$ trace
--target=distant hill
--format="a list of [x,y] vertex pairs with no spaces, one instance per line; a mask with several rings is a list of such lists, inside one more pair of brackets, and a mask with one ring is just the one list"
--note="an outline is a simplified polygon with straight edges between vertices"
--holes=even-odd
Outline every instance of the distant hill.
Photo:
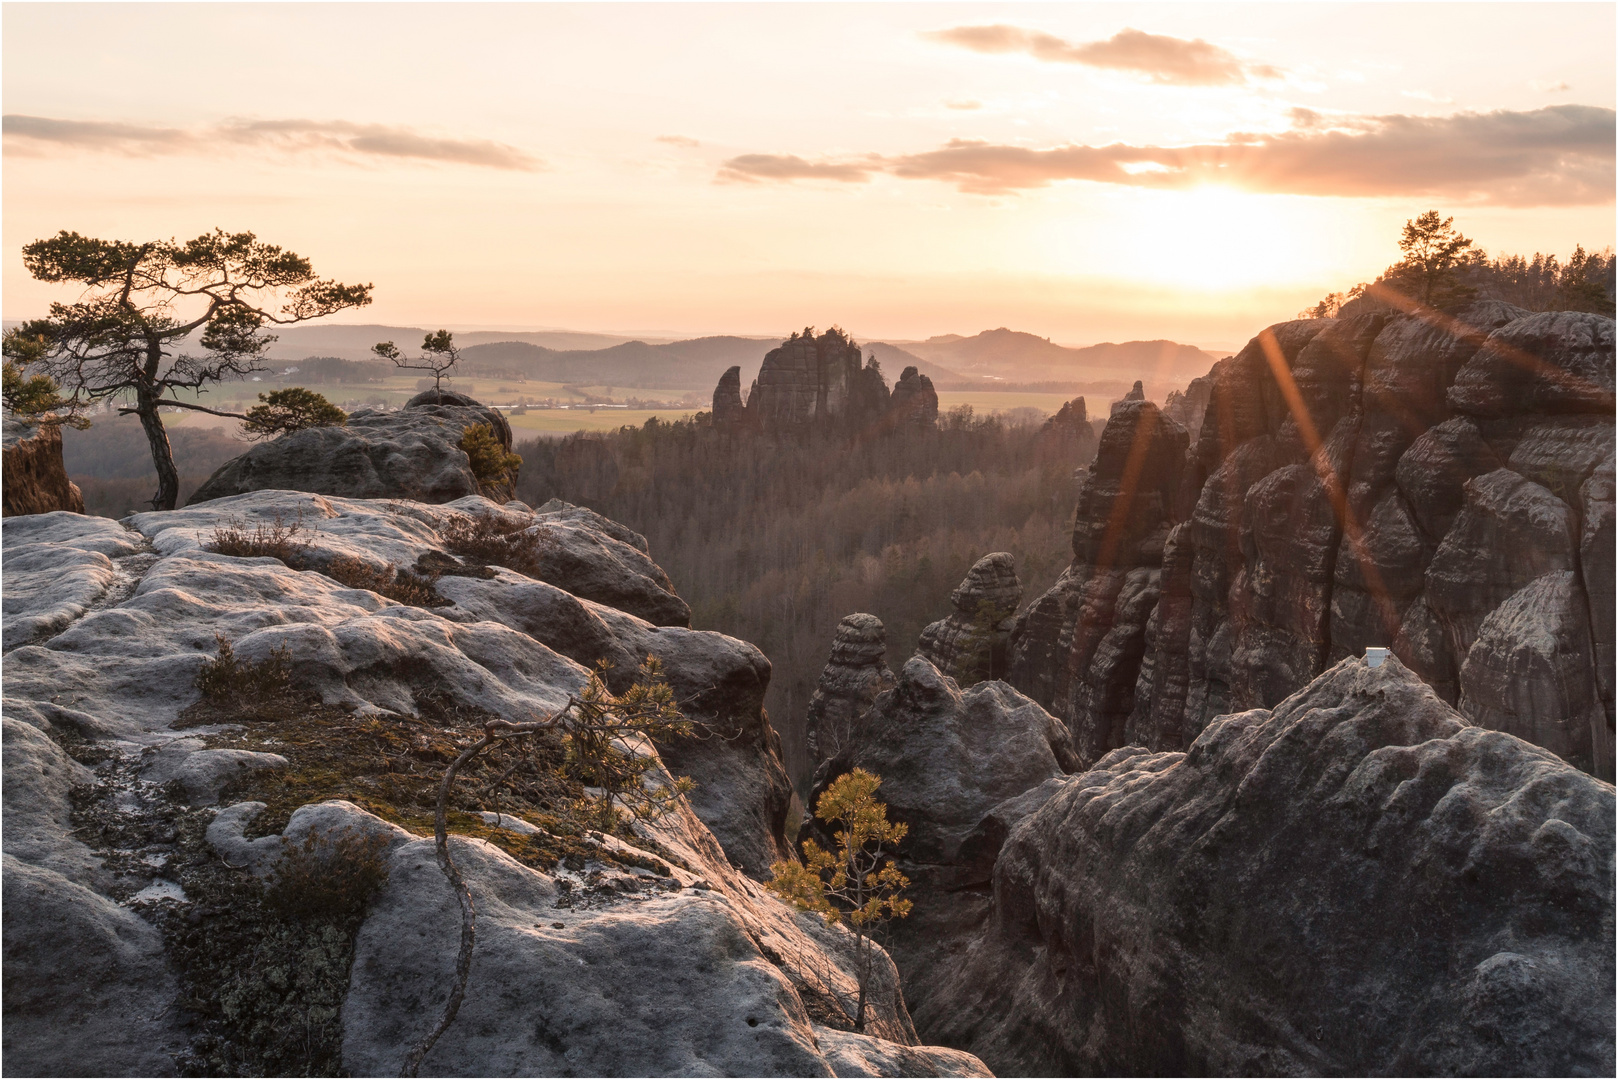
[[[284,327],[273,330],[278,339],[266,354],[272,359],[300,359],[313,355],[355,360],[371,358],[371,348],[381,341],[392,341],[407,352],[415,351],[431,328],[369,324],[354,325],[315,325]],[[513,332],[509,331],[455,332],[456,343],[464,348],[487,343],[517,341],[554,350],[592,350],[612,347],[633,340],[624,336],[564,331]]]
[[1106,343],[1080,348],[1062,346],[1032,334],[1001,328],[972,336],[940,335],[921,342],[903,342],[903,350],[969,377],[989,377],[1019,382],[1114,379],[1187,380],[1204,374],[1218,357],[1195,347],[1165,340]]
[[[507,372],[535,380],[589,385],[711,390],[725,370],[732,366],[741,366],[744,392],[756,375],[766,353],[780,345],[780,340],[718,336],[657,344],[635,341],[595,350],[555,350],[517,341],[501,341],[462,348],[462,357],[468,371]],[[875,343],[861,346],[867,355],[875,355],[890,383],[897,380],[904,367],[913,365],[934,380],[960,381],[960,375],[890,345]]]

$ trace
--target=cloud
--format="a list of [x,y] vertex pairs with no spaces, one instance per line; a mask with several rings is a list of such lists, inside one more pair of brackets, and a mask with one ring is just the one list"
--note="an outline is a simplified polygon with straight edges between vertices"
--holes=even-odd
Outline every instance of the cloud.
[[945,107],[952,110],[967,111],[979,110],[983,107],[981,102],[974,100],[954,100],[945,102]]
[[1542,92],[1551,93],[1567,92],[1573,88],[1567,81],[1547,82],[1536,80],[1531,80],[1527,83],[1531,89]]
[[54,146],[139,156],[188,153],[213,154],[226,145],[295,153],[321,150],[355,158],[400,158],[526,171],[540,167],[541,162],[515,147],[488,140],[432,137],[401,126],[301,119],[263,120],[231,120],[192,130],[113,122],[79,121],[11,114],[3,117],[3,130],[10,150],[37,156]]
[[686,136],[676,135],[663,135],[655,137],[655,141],[687,149],[699,148],[701,144],[698,140]]
[[1278,79],[1283,73],[1273,65],[1248,63],[1223,48],[1201,39],[1186,40],[1127,28],[1107,40],[1073,44],[1047,33],[1001,24],[982,26],[966,26],[922,33],[928,39],[986,54],[1025,54],[1042,61],[1074,64],[1142,73],[1155,83],[1190,86],[1241,85],[1256,79]]
[[729,159],[722,164],[718,178],[727,181],[756,182],[763,180],[787,181],[801,179],[814,179],[856,183],[866,182],[872,177],[869,165],[858,163],[814,163],[793,155],[748,154]]
[[[1408,116],[1334,117],[1303,109],[1293,110],[1294,129],[1278,134],[1231,133],[1223,142],[1179,147],[1067,145],[1042,149],[958,139],[930,152],[809,166],[825,177],[840,166],[856,174],[838,178],[863,179],[879,169],[899,178],[945,181],[972,193],[1004,194],[1069,180],[1176,189],[1212,183],[1265,193],[1345,197],[1440,197],[1454,201],[1513,206],[1610,204],[1614,198],[1615,110],[1564,104],[1532,111],[1464,112],[1445,117]],[[726,163],[729,169],[744,161],[808,164],[799,158],[752,155]],[[750,172],[749,179],[788,179],[796,175],[784,166],[779,173],[763,167]]]

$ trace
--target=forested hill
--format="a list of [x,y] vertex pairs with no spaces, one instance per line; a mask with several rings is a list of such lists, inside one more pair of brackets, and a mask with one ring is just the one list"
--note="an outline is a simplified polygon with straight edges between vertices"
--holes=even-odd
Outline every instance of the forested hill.
[[1195,347],[1166,340],[1111,342],[1077,348],[1055,344],[1046,338],[1002,327],[972,336],[942,335],[920,342],[899,342],[907,351],[933,363],[943,365],[973,380],[987,377],[1028,382],[1048,380],[1093,380],[1111,378],[1144,379],[1148,381],[1185,381],[1205,373],[1217,356]]
[[950,613],[950,593],[977,559],[993,551],[1011,551],[1029,597],[1049,586],[1070,560],[1069,532],[1075,493],[1073,470],[1093,456],[1094,440],[1069,438],[1051,428],[976,417],[967,407],[942,416],[937,429],[848,442],[819,435],[780,441],[721,438],[702,413],[696,420],[624,428],[607,436],[582,435],[523,443],[518,497],[536,506],[553,497],[590,507],[641,532],[693,611],[693,626],[727,633],[759,645],[774,665],[767,706],[784,742],[789,769],[801,786],[808,778],[803,718],[839,618],[858,610],[875,614],[885,623],[890,652],[898,661],[910,655],[923,625]]

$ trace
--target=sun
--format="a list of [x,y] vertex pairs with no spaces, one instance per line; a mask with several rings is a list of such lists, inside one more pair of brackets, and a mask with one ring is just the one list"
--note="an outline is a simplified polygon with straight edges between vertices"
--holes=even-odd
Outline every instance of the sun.
[[1256,194],[1222,186],[1206,185],[1186,190],[1129,189],[1107,193],[1103,214],[1090,206],[1066,233],[1074,247],[1057,255],[1067,272],[1104,275],[1162,287],[1211,292],[1290,285],[1317,272],[1323,257],[1317,219],[1298,198]]

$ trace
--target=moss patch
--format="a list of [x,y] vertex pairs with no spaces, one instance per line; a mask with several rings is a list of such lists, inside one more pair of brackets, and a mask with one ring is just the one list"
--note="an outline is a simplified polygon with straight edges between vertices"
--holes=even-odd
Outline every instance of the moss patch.
[[[486,716],[449,703],[429,691],[416,694],[418,717],[361,715],[313,702],[261,702],[241,712],[204,703],[189,710],[180,725],[229,724],[236,729],[205,737],[210,746],[278,753],[289,760],[289,769],[253,771],[225,792],[223,801],[259,800],[268,806],[251,825],[256,836],[281,832],[297,807],[330,799],[345,799],[420,836],[432,836],[437,794],[446,768],[481,728]],[[667,876],[666,862],[685,867],[676,855],[622,826],[612,831],[622,839],[662,859],[609,850],[591,837],[597,830],[578,821],[575,810],[588,799],[584,786],[562,774],[565,752],[559,737],[545,736],[493,748],[460,774],[446,819],[452,833],[485,839],[530,867],[552,873],[558,865],[582,866],[584,859],[626,867],[639,866]],[[494,826],[477,816],[483,810],[516,817],[544,831],[533,836]]]

